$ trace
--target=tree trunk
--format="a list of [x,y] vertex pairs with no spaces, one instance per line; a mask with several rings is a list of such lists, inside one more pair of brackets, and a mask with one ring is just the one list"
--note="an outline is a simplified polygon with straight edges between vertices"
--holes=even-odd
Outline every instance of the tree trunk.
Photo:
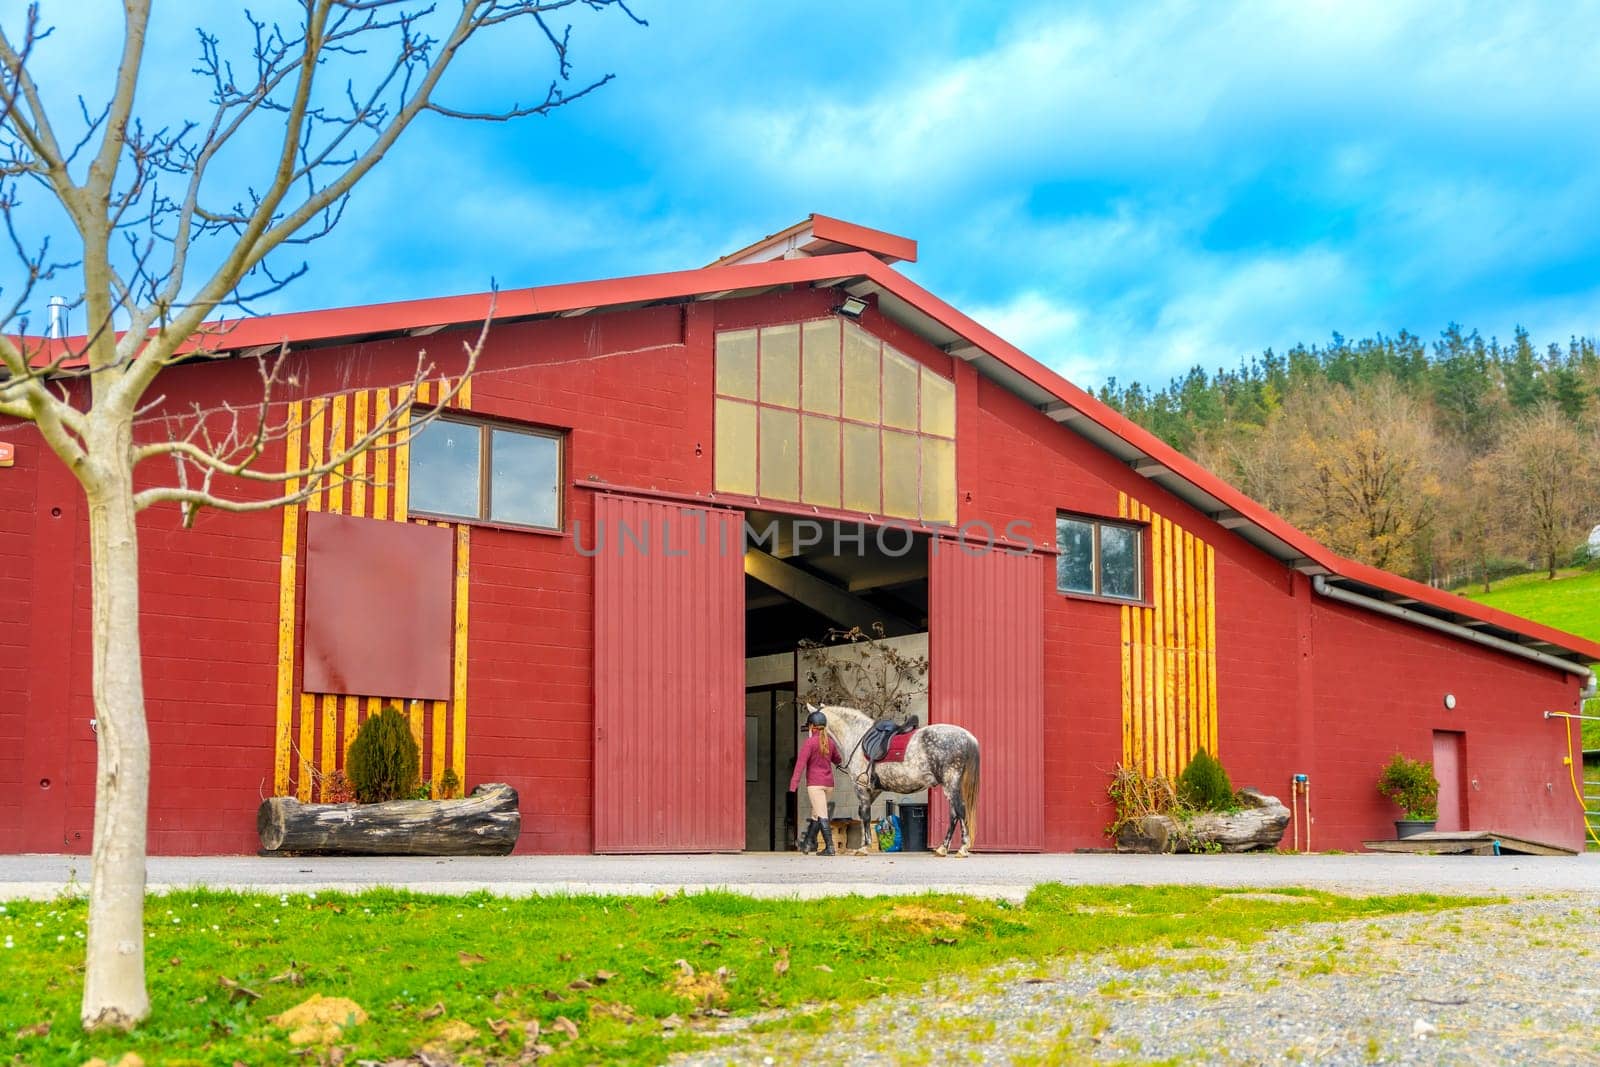
[[506,784],[482,784],[466,799],[442,801],[404,800],[370,804],[301,804],[295,797],[267,797],[258,809],[257,827],[264,852],[299,855],[505,855],[511,853],[521,831],[517,792]]
[[[89,513],[93,600],[93,690],[97,724],[97,776],[82,1022],[87,1029],[130,1028],[150,1014],[145,980],[143,923],[150,749],[142,688],[137,540],[131,471],[115,461],[85,480]],[[127,423],[111,432],[117,438],[101,456],[126,448]]]
[[1242,810],[1232,813],[1199,813],[1182,820],[1166,815],[1148,815],[1138,823],[1123,826],[1116,837],[1117,847],[1127,851],[1163,853],[1217,851],[1233,853],[1278,847],[1292,815],[1279,799],[1248,788],[1237,793]]

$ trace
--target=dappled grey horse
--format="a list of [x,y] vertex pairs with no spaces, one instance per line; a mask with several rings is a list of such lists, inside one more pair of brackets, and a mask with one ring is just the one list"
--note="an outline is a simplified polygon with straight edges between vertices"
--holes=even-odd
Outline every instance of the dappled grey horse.
[[938,856],[947,856],[958,824],[964,829],[958,856],[969,856],[976,834],[979,778],[979,747],[975,736],[964,728],[949,724],[931,724],[915,731],[900,762],[878,763],[873,775],[861,741],[875,721],[867,714],[852,708],[830,705],[819,708],[828,720],[828,732],[846,758],[844,766],[855,788],[863,831],[863,846],[856,851],[863,854],[876,845],[869,818],[871,805],[881,792],[908,794],[937,785],[942,788],[950,807],[950,823],[942,843],[935,851]]

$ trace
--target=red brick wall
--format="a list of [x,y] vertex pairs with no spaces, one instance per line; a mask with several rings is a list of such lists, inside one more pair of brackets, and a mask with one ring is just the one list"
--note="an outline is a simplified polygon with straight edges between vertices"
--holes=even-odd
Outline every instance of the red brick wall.
[[[1357,848],[1364,837],[1387,835],[1393,812],[1372,787],[1379,766],[1395,748],[1428,757],[1433,729],[1465,729],[1470,824],[1575,844],[1582,830],[1560,760],[1565,753],[1559,729],[1537,717],[1544,706],[1570,708],[1575,685],[1545,669],[1317,599],[1305,581],[959,362],[869,312],[865,324],[958,383],[958,511],[962,521],[1025,522],[1034,541],[1053,541],[1056,510],[1115,516],[1119,491],[1133,495],[1215,548],[1220,749],[1234,780],[1287,798],[1291,773],[1311,774],[1318,847]],[[194,530],[180,530],[172,508],[142,518],[146,679],[154,756],[150,845],[156,853],[253,852],[255,807],[271,788],[281,515],[204,515]],[[692,495],[712,490],[712,330],[827,313],[833,295],[809,290],[496,328],[473,386],[476,412],[569,430],[566,477]],[[593,571],[570,537],[476,527],[471,532],[468,782],[509,781],[522,795],[522,851],[585,852],[592,848]],[[0,471],[0,849],[88,849],[93,797],[86,546],[78,487],[29,430],[3,429],[19,445],[17,467]],[[1119,607],[1059,595],[1046,587],[1045,848],[1102,847],[1111,810],[1103,792],[1120,754],[1121,693]],[[318,350],[299,358],[300,387],[307,395],[405,382],[424,344],[446,372],[459,363],[461,333]],[[179,370],[163,383],[175,406],[224,393],[249,400],[255,371],[234,363]],[[569,488],[566,520],[593,543],[593,492]],[[1438,702],[1446,690],[1461,702],[1450,714]]]

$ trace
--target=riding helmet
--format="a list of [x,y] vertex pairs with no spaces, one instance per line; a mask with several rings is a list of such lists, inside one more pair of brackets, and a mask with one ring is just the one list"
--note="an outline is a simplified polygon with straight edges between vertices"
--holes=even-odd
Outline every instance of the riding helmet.
[[808,715],[806,721],[806,726],[826,727],[827,723],[827,719],[824,713],[820,710],[812,710]]

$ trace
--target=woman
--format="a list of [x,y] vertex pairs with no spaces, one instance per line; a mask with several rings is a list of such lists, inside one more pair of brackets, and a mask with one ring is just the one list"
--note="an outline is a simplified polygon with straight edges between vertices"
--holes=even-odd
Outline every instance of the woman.
[[807,736],[798,752],[789,791],[796,792],[803,772],[813,817],[807,825],[801,844],[801,852],[808,854],[813,853],[819,831],[825,844],[824,855],[836,855],[830,824],[828,820],[828,791],[834,784],[832,766],[841,764],[841,755],[827,732],[827,718],[821,710],[811,710],[806,719]]

